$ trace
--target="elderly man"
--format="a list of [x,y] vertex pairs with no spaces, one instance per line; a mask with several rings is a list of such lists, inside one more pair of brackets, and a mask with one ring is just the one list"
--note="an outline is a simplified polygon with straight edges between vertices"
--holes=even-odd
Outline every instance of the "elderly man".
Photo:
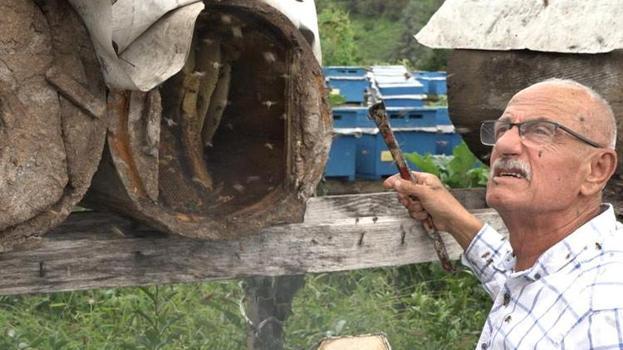
[[502,116],[498,120],[482,122],[481,142],[493,146],[491,157],[491,172],[487,188],[486,202],[498,211],[509,231],[508,240],[465,210],[432,174],[416,173],[417,183],[408,182],[394,176],[386,180],[385,186],[396,190],[402,204],[406,206],[413,218],[423,221],[429,214],[438,229],[449,232],[464,249],[463,263],[473,270],[494,301],[477,346],[478,349],[554,348],[577,349],[623,349],[623,227],[616,219],[612,206],[601,202],[603,189],[615,170],[617,161],[615,149],[616,127],[613,113],[607,102],[592,90],[574,81],[554,79],[535,84],[517,93],[508,104]]

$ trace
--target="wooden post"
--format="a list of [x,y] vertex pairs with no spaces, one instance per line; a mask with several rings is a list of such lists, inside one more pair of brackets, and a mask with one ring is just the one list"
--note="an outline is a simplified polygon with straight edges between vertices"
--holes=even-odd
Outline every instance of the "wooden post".
[[245,279],[244,285],[247,310],[246,308],[247,316],[251,322],[247,327],[247,350],[280,350],[284,349],[283,338],[284,340],[284,325],[291,312],[292,301],[297,291],[304,286],[304,275],[296,275],[294,276],[262,277],[253,277]]

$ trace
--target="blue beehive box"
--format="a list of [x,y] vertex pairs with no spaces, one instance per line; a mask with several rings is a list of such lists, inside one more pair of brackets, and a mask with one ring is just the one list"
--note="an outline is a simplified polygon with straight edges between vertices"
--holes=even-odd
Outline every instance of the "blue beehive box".
[[333,107],[332,110],[333,120],[333,124],[334,128],[371,128],[375,127],[374,122],[368,118],[368,107],[348,106],[341,106],[339,107]]
[[[356,173],[358,177],[374,180],[397,173],[398,171],[391,155],[388,151],[382,136],[378,134],[365,134],[357,141],[356,169]],[[408,152],[429,153],[434,154],[437,150],[437,133],[434,128],[430,128],[431,130],[416,129],[400,131],[395,131],[396,138],[403,152],[408,153]],[[412,169],[417,169],[414,164],[408,163]]]
[[449,117],[448,108],[446,107],[440,107],[437,109],[436,120],[437,125],[452,125],[452,123]]
[[367,69],[363,67],[357,66],[328,66],[323,68],[323,72],[326,77],[335,76],[340,76],[361,77],[365,77],[367,73]]
[[416,78],[426,77],[424,78],[447,78],[447,72],[443,71],[416,71],[412,73]]
[[384,97],[395,95],[412,95],[425,94],[424,88],[422,84],[414,80],[403,83],[399,83],[387,84],[379,83],[377,84],[380,95]]
[[462,137],[455,130],[449,117],[448,111],[448,107],[439,107],[436,115],[437,125],[440,132],[438,136],[437,147],[436,153],[439,154],[451,155],[454,148],[462,141]]
[[366,77],[348,76],[330,76],[326,78],[328,87],[333,90],[337,90],[338,93],[346,99],[346,103],[355,103],[360,104],[364,102],[364,96],[366,91],[370,89],[370,83]]
[[386,107],[417,107],[424,106],[424,100],[427,95],[417,94],[415,95],[403,95],[383,96],[383,101]]
[[446,95],[447,93],[447,83],[446,78],[430,78],[430,80],[428,84],[428,91],[430,95]]
[[443,95],[447,94],[447,73],[442,71],[419,71],[412,73],[415,77],[420,83],[424,85],[424,89],[425,93],[432,95]]
[[424,93],[427,94],[429,94],[429,90],[430,88],[429,84],[430,80],[428,79],[417,78],[417,80],[421,85],[422,83]]
[[333,139],[329,154],[329,157],[325,167],[325,177],[344,178],[350,181],[355,181],[356,165],[356,147],[357,139],[355,135],[334,133]]
[[405,127],[409,128],[418,127],[436,127],[437,123],[437,115],[438,111],[436,107],[387,107],[386,110],[389,117],[390,125],[393,127],[403,128]]
[[448,132],[446,133],[439,133],[438,136],[436,151],[435,153],[438,154],[451,155],[455,147],[459,145],[462,141],[462,137],[458,133],[454,132]]

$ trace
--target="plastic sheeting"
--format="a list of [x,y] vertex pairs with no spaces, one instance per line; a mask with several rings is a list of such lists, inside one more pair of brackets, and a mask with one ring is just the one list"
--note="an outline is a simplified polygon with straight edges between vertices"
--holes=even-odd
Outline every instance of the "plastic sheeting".
[[322,59],[320,41],[315,2],[314,0],[261,0],[264,2],[279,10],[288,17],[293,24],[303,32],[307,32],[313,34],[314,37],[312,42],[310,42],[315,56],[319,63],[322,64]]
[[[118,0],[113,4],[111,0],[69,0],[83,20],[89,32],[100,62],[106,83],[111,88],[148,91],[178,72],[184,65],[191,45],[195,21],[205,5],[199,0]],[[283,13],[301,30],[312,34],[311,43],[316,58],[321,62],[320,45],[315,4],[313,0],[296,1],[272,0],[262,0]]]
[[69,0],[83,20],[91,36],[107,85],[112,88],[147,91],[153,88],[180,70],[185,63],[191,44],[195,20],[204,6],[200,0],[119,0],[112,4],[110,0]]
[[532,0],[528,1],[506,0],[446,0],[426,25],[415,37],[423,45],[435,48],[502,50],[516,50],[527,49],[535,51],[570,53],[603,53],[622,48],[623,44],[623,7],[619,1],[605,0]]

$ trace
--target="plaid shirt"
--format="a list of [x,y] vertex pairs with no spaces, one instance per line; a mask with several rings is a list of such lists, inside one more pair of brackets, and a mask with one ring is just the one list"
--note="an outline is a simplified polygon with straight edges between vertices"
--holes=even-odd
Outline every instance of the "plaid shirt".
[[477,345],[477,349],[623,349],[623,235],[623,225],[616,220],[613,208],[608,205],[604,211],[543,253],[530,269],[517,272],[513,270],[515,261],[508,240],[486,224],[472,241],[464,254],[463,261],[477,276],[494,301]]

